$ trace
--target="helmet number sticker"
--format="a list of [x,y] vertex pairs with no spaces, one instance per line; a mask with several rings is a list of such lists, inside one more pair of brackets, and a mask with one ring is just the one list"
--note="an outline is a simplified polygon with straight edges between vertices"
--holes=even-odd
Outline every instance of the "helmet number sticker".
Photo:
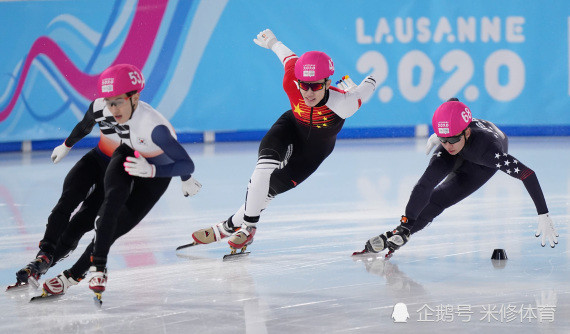
[[461,114],[462,117],[465,122],[469,122],[471,120],[472,116],[470,110],[467,108],[465,108],[465,109]]
[[131,83],[134,85],[138,84],[142,84],[143,83],[143,79],[142,78],[138,72],[132,71],[134,72],[129,72],[128,74],[131,79]]

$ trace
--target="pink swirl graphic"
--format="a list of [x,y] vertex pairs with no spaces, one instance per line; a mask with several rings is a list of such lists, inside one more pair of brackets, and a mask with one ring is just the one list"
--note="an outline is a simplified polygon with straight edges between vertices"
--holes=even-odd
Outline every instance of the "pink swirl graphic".
[[[44,55],[50,59],[62,75],[75,90],[84,97],[93,101],[97,96],[97,81],[99,74],[90,74],[82,72],[53,40],[43,35],[35,41],[28,54],[23,65],[21,74],[13,95],[5,109],[0,112],[0,122],[4,121],[11,113],[20,95],[33,60],[39,55]],[[129,63],[142,69],[147,61],[160,26],[167,4],[169,0],[140,0],[137,5],[136,11],[130,28],[124,43],[116,58],[110,66],[122,63]]]

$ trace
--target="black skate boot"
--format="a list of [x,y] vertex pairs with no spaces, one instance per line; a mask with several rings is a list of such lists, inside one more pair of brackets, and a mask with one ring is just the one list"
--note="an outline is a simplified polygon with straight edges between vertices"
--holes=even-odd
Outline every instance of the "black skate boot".
[[27,266],[21,269],[16,273],[17,281],[22,285],[27,284],[31,284],[38,288],[39,284],[38,281],[41,275],[45,274],[52,264],[53,259],[53,255],[47,252],[40,251],[34,260],[30,262]]

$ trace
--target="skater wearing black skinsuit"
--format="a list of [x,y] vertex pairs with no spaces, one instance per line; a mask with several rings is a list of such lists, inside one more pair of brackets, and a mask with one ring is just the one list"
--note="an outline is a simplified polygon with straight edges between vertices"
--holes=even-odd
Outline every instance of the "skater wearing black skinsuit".
[[[194,242],[202,244],[218,241],[231,235],[228,242],[232,250],[243,249],[252,242],[261,213],[272,198],[295,187],[308,178],[333,151],[337,135],[343,126],[345,119],[351,116],[360,108],[362,101],[371,96],[375,88],[375,80],[370,76],[364,79],[360,85],[342,86],[345,90],[331,86],[331,77],[334,72],[334,66],[330,57],[320,51],[310,51],[299,57],[278,40],[268,28],[258,34],[255,43],[274,52],[284,67],[283,87],[289,99],[291,108],[279,117],[263,138],[259,147],[257,164],[248,184],[245,202],[235,214],[222,223],[197,231],[193,235]],[[348,85],[348,80],[342,83]]]
[[432,123],[435,133],[427,143],[432,146],[439,144],[434,153],[426,170],[413,189],[400,225],[394,230],[372,238],[366,244],[365,251],[379,252],[386,248],[392,252],[407,243],[410,235],[420,231],[447,208],[463,200],[482,186],[499,170],[522,181],[535,205],[539,220],[536,236],[543,235],[541,243],[544,247],[547,238],[552,248],[557,242],[557,234],[549,214],[545,199],[537,177],[533,170],[508,153],[508,137],[492,123],[488,121],[472,118],[470,109],[456,99],[452,99],[440,106],[434,114]]
[[[27,283],[29,278],[36,281],[51,267],[73,250],[83,235],[94,228],[95,217],[104,199],[103,178],[112,154],[121,142],[121,136],[126,130],[117,123],[102,99],[97,99],[91,103],[82,120],[77,123],[64,143],[54,148],[51,158],[53,162],[57,163],[66,156],[73,146],[92,131],[96,123],[100,129],[100,139],[97,146],[84,155],[70,170],[65,179],[61,196],[49,216],[44,235],[39,245],[40,251],[32,262],[17,273],[18,282]],[[72,213],[81,204],[78,210],[72,217]]]

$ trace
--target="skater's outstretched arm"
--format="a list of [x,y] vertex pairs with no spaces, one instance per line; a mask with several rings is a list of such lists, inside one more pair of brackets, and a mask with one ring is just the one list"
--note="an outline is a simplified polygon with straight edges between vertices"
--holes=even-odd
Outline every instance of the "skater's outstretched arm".
[[264,48],[272,50],[278,57],[283,65],[284,67],[288,61],[295,58],[298,58],[296,54],[287,47],[280,41],[276,37],[273,32],[269,29],[265,29],[257,35],[257,36],[253,41],[258,45]]
[[95,118],[93,116],[93,111],[94,101],[90,105],[88,110],[85,114],[83,119],[78,123],[76,125],[66,140],[60,145],[55,148],[52,153],[51,159],[54,164],[57,163],[67,155],[71,149],[71,147],[91,132],[96,122]]

